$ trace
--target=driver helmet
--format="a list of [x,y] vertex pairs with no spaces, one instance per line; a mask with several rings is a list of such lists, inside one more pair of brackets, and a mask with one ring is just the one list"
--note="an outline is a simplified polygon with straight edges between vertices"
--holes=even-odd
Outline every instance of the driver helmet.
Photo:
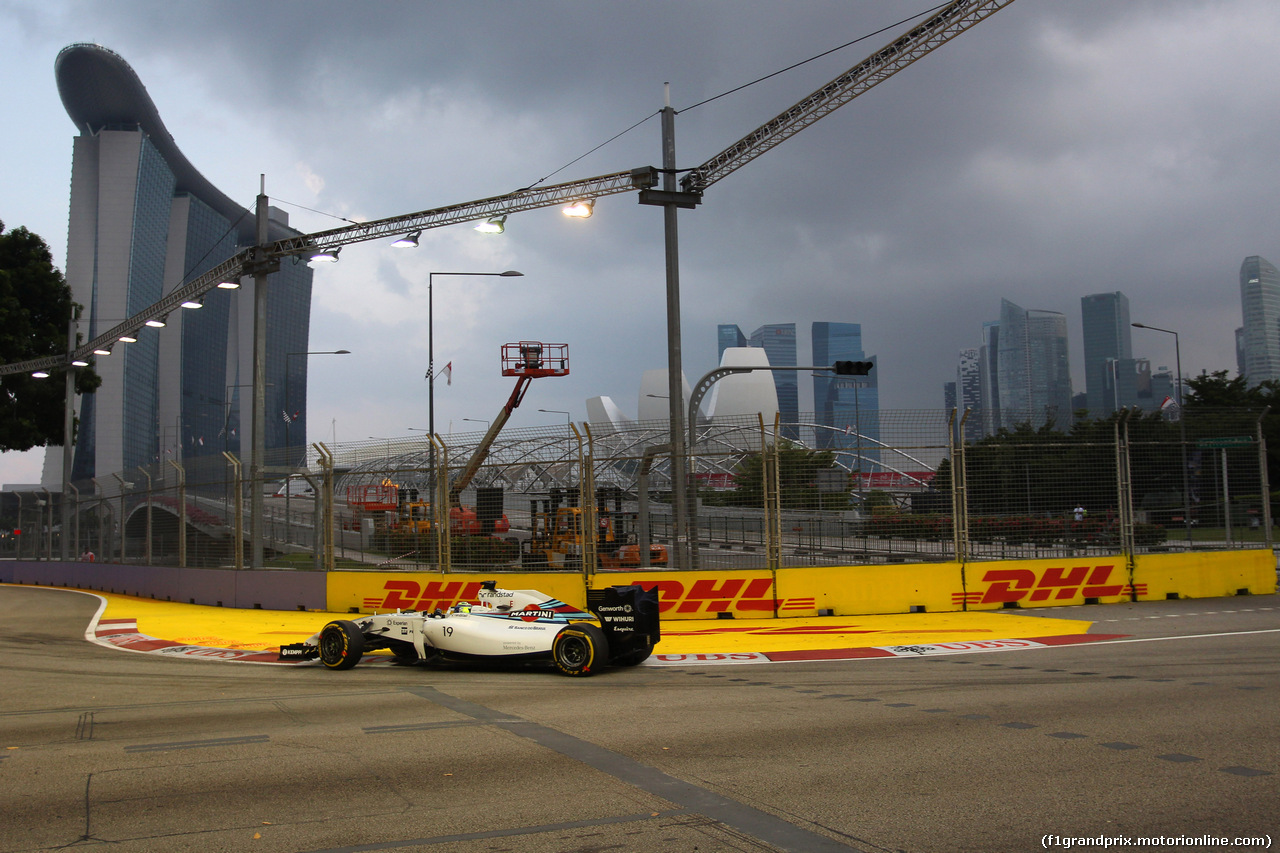
[[453,609],[453,613],[467,614],[471,613],[472,605],[468,602],[458,602]]

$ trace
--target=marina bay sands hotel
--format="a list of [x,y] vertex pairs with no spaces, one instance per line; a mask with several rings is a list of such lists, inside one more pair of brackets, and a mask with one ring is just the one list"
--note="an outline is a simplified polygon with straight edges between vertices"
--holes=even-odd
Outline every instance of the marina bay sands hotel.
[[[73,147],[66,277],[75,301],[85,307],[78,329],[87,341],[162,298],[165,294],[255,242],[255,216],[211,184],[181,153],[137,74],[118,54],[95,44],[73,44],[60,51],[54,67],[59,95],[78,132]],[[72,480],[82,481],[148,465],[240,451],[242,434],[249,426],[251,399],[254,280],[246,277],[240,287],[211,290],[201,306],[175,310],[162,327],[141,329],[134,342],[120,342],[96,357],[95,368],[103,381],[97,392],[80,397]],[[307,359],[285,357],[308,349],[312,271],[304,264],[286,264],[269,278],[268,301],[266,412],[297,412],[297,420],[287,426],[281,417],[267,417],[266,448],[270,451],[304,444],[306,432]],[[43,481],[61,482],[62,448],[47,450]],[[270,241],[294,235],[283,212],[271,208]]]

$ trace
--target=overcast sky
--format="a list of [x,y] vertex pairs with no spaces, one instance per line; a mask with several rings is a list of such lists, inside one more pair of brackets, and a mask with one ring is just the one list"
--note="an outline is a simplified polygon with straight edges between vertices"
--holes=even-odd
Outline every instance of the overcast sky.
[[[1248,254],[1279,260],[1280,144],[1279,4],[1265,0],[1021,0],[710,188],[700,209],[679,213],[684,369],[691,383],[716,364],[716,324],[797,323],[804,364],[812,321],[861,322],[866,352],[877,355],[882,408],[940,408],[961,348],[979,345],[982,322],[998,318],[1000,298],[1067,315],[1075,390],[1083,391],[1080,297],[1120,289],[1130,298],[1133,320],[1180,331],[1184,373],[1235,368],[1234,331],[1241,323],[1238,269]],[[531,185],[663,107],[663,83],[670,81],[679,168],[697,165],[892,39],[882,34],[741,92],[689,110],[691,105],[928,9],[932,0],[608,0],[604,2],[301,2],[0,0],[0,60],[7,130],[0,137],[0,220],[44,236],[61,268],[65,256],[73,127],[57,94],[52,64],[63,45],[88,40],[115,50],[136,70],[183,153],[221,190],[250,207],[264,173],[267,193],[305,231],[470,201]],[[315,273],[310,348],[354,353],[311,357],[310,441],[400,437],[426,424],[428,272],[522,270],[524,278],[435,278],[435,359],[454,366],[453,385],[436,387],[436,423],[440,431],[478,429],[500,409],[513,382],[498,375],[500,344],[523,339],[569,343],[573,373],[535,382],[511,424],[532,426],[585,417],[585,398],[607,394],[634,416],[640,375],[666,361],[663,214],[625,194],[601,200],[592,219],[573,222],[552,208],[513,216],[503,236],[479,235],[466,225],[427,231],[418,250],[398,251],[379,241],[346,248],[339,263]],[[657,117],[554,175],[557,182],[661,163]],[[1172,366],[1172,337],[1134,329],[1134,354]],[[3,454],[0,482],[34,482],[40,475],[29,454]],[[812,406],[810,382],[801,381],[801,409]]]

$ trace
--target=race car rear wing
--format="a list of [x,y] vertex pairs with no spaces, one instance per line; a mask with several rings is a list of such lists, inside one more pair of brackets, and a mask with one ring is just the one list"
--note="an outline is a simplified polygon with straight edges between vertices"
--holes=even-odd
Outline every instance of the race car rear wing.
[[659,599],[657,586],[647,590],[638,585],[629,585],[587,591],[588,609],[598,618],[609,645],[610,657],[615,658],[642,648],[655,646],[660,638]]

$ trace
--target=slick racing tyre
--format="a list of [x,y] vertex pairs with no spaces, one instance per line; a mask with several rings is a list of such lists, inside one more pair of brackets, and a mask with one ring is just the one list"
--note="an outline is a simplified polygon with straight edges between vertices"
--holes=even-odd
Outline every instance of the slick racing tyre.
[[335,670],[345,670],[354,667],[362,657],[364,649],[364,638],[356,623],[344,620],[338,620],[329,623],[321,630],[318,643],[320,660],[327,668]]
[[604,665],[608,658],[607,642],[601,630],[593,624],[584,622],[569,624],[557,634],[552,645],[552,655],[557,668],[564,674],[575,677],[591,675],[598,666]]

